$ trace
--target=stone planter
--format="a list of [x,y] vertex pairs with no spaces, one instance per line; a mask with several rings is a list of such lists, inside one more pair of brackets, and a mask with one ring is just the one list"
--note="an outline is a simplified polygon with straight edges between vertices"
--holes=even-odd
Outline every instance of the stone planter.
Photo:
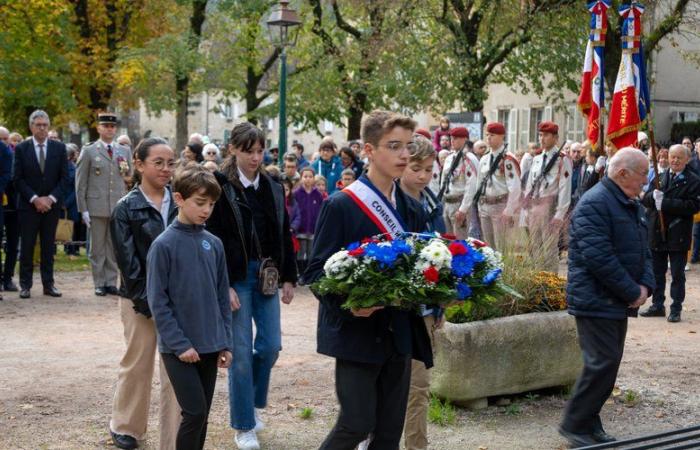
[[582,367],[582,356],[578,345],[575,319],[565,311],[534,313],[462,324],[446,323],[443,329],[435,334],[435,364],[431,376],[431,391],[439,397],[447,399],[456,404],[476,409],[487,406],[487,397],[520,393],[549,387],[566,386],[574,383]]

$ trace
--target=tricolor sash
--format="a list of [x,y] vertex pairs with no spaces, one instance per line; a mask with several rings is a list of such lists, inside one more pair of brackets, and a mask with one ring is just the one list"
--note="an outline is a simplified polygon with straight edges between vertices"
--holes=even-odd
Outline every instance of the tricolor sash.
[[405,232],[407,228],[398,212],[378,189],[364,176],[363,176],[341,191],[350,197],[370,220],[378,227],[382,234],[386,234],[390,237],[399,233]]

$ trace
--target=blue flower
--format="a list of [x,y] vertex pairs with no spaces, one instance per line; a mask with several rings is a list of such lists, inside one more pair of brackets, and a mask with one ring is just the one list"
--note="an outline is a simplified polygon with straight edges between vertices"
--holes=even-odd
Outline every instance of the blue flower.
[[471,288],[467,284],[463,282],[459,282],[457,285],[457,296],[459,300],[463,300],[471,296],[472,292]]
[[481,263],[485,261],[485,256],[479,251],[470,247],[470,252],[469,252],[473,259],[475,264],[477,264]]
[[411,254],[412,250],[411,246],[404,241],[402,240],[393,240],[391,243],[391,247],[394,252],[400,255],[401,254]]
[[498,279],[503,269],[497,268],[490,271],[483,277],[482,282],[485,285],[490,285]]
[[469,275],[472,273],[474,266],[474,260],[472,256],[473,251],[464,255],[453,256],[452,261],[451,268],[454,275],[461,278]]
[[361,243],[359,242],[354,242],[350,244],[349,244],[346,249],[349,251],[355,250],[361,246]]
[[397,256],[396,252],[392,248],[391,246],[381,246],[374,243],[371,243],[366,246],[366,257],[372,258],[379,262],[381,268],[392,267],[396,260]]

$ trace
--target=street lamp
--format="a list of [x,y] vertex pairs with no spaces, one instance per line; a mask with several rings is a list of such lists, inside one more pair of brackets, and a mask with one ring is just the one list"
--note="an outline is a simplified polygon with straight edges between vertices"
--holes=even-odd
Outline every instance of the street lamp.
[[295,10],[288,8],[289,1],[281,0],[266,22],[268,27],[271,41],[280,51],[280,74],[279,97],[279,135],[278,139],[279,157],[280,166],[287,149],[286,89],[287,68],[286,65],[286,47],[295,45],[298,33],[298,27],[301,23]]

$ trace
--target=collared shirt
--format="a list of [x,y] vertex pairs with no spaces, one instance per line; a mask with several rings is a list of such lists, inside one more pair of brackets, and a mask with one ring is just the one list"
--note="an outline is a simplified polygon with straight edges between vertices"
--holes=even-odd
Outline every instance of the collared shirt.
[[101,139],[99,139],[98,142],[102,144],[106,151],[108,148],[108,146],[111,146],[113,153],[115,149],[115,142],[113,141],[109,143],[106,142]]
[[[507,216],[513,216],[519,205],[521,192],[520,167],[512,154],[507,152],[499,163],[499,167],[494,171],[493,175],[488,181],[486,185],[485,194],[487,198],[499,197],[508,194],[506,208],[503,213]],[[501,153],[505,151],[505,146],[503,145],[495,150],[491,149],[479,160],[479,171],[477,183],[477,190],[483,180],[489,172],[491,165]]]
[[239,178],[244,188],[246,188],[252,185],[253,186],[255,190],[257,190],[259,186],[260,175],[259,172],[256,175],[255,179],[252,181],[248,179],[242,171],[238,167],[238,172]]
[[39,143],[34,137],[32,137],[35,153],[38,162],[39,160],[40,162],[40,149],[39,145],[43,145],[44,157],[45,161],[47,157],[48,143],[48,139],[46,139],[43,143]]
[[162,200],[160,209],[158,209],[157,205],[149,198],[143,190],[141,186],[139,186],[139,189],[143,195],[149,205],[155,209],[159,212],[163,220],[164,228],[168,228],[168,218],[170,206],[171,199],[171,195],[169,189],[165,189],[164,195]]
[[[40,143],[33,137],[32,137],[35,153],[38,162],[41,160],[40,155],[40,149],[39,147]],[[48,144],[49,140],[47,139],[40,145],[43,145],[44,157],[45,162],[48,156]],[[57,203],[57,199],[52,195],[47,196],[52,200],[54,204]],[[35,195],[30,198],[30,204],[39,196]]]
[[[571,202],[572,185],[569,179],[573,171],[573,165],[571,159],[567,156],[560,156],[551,169],[544,177],[532,196],[533,198],[556,197],[556,205],[554,219],[563,220]],[[524,193],[526,197],[535,188],[534,184],[549,164],[549,163],[560,150],[554,145],[553,147],[539,154],[534,157],[525,189]]]

